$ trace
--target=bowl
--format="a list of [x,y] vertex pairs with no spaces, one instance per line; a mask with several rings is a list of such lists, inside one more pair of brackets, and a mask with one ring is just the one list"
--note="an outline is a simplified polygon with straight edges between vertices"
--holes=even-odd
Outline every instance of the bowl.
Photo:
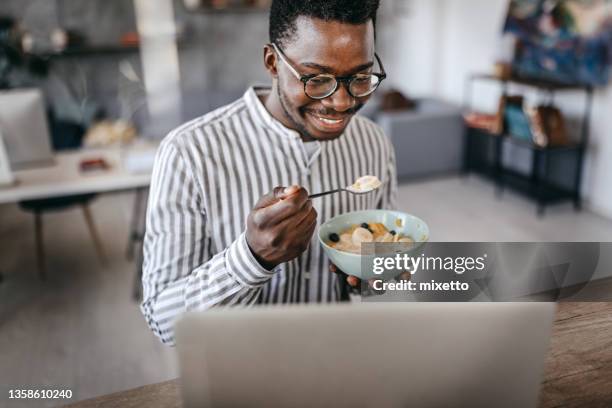
[[381,223],[389,230],[394,230],[398,233],[412,238],[417,243],[409,249],[400,253],[412,252],[420,248],[429,238],[429,228],[423,220],[413,215],[401,212],[388,210],[367,210],[347,213],[330,219],[319,227],[318,238],[324,250],[330,261],[346,274],[355,276],[364,280],[382,277],[373,272],[371,265],[376,257],[395,257],[397,252],[385,255],[365,255],[346,252],[332,248],[326,242],[331,233],[339,234],[356,224],[369,223]]

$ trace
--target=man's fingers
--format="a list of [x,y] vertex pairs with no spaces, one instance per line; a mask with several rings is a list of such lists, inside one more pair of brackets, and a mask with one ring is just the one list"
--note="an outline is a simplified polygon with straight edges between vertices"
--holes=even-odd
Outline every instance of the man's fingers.
[[[312,203],[308,198],[308,193],[305,189],[298,187],[296,191],[295,189],[291,187],[277,193],[277,201],[266,207],[258,208],[255,213],[257,222],[264,226],[269,225],[276,225],[302,211],[310,210]],[[288,190],[291,194],[287,193]]]
[[261,197],[255,205],[254,210],[265,208],[270,206],[281,200],[282,195],[283,197],[283,191],[287,188],[283,187],[274,187],[273,191]]
[[354,276],[348,276],[346,280],[347,280],[347,282],[351,287],[356,288],[360,286],[361,280],[358,278]]
[[412,274],[409,272],[404,272],[400,274],[397,279],[399,281],[410,281],[412,277]]
[[345,274],[345,273],[338,268],[335,264],[331,263],[330,262],[329,268],[330,272],[339,274],[343,277],[346,277],[346,281],[348,285],[354,288],[358,288],[361,284],[361,280],[358,278],[354,276]]
[[301,190],[306,190],[296,185],[292,185],[292,186],[286,188],[281,191],[279,195],[279,198],[284,199],[288,198],[296,193]]
[[254,223],[263,228],[278,224],[284,220],[304,209],[308,209],[312,204],[308,198],[308,192],[304,189],[298,186],[292,186],[290,187],[276,187],[271,193],[267,194],[260,199],[255,206],[252,213],[252,218]]
[[265,195],[259,199],[254,208],[255,209],[260,209],[269,207],[284,199],[286,199],[297,192],[300,191],[301,187],[296,185],[288,187],[279,186],[274,188],[273,191]]
[[272,216],[265,219],[266,225],[274,226],[278,228],[299,232],[301,234],[308,232],[314,224],[316,228],[317,219],[318,215],[312,206],[310,200],[304,204],[303,208],[296,213],[285,213],[283,219],[280,214],[278,215]]
[[306,207],[300,216],[296,216],[297,221],[295,227],[299,229],[302,228],[310,229],[314,223],[316,224],[318,213],[313,209],[311,204]]

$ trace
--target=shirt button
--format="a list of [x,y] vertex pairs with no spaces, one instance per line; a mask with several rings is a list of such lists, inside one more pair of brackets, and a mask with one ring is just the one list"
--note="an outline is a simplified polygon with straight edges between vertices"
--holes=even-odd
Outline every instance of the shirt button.
[[311,276],[311,273],[309,272],[304,272],[304,279],[309,280]]

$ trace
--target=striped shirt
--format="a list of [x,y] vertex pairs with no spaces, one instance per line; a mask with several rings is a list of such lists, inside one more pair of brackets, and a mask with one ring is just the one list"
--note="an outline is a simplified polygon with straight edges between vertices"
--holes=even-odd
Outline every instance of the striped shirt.
[[270,271],[260,266],[249,249],[245,238],[246,218],[258,199],[278,186],[301,185],[312,194],[350,185],[361,175],[375,175],[383,182],[382,187],[374,193],[361,196],[340,193],[312,200],[320,224],[333,217],[351,211],[381,208],[396,209],[397,182],[393,147],[379,127],[369,120],[357,115],[353,117],[342,136],[332,141],[320,142],[308,154],[299,134],[285,127],[268,113],[259,97],[270,89],[250,88],[241,99],[185,124],[171,132],[162,142],[156,158],[149,198],[144,249],[142,310],[149,326],[164,343],[174,344],[173,322],[183,312],[236,305],[249,306],[259,304],[319,302],[332,302],[340,300],[336,275],[329,271],[329,265],[315,234],[308,249],[301,256]]

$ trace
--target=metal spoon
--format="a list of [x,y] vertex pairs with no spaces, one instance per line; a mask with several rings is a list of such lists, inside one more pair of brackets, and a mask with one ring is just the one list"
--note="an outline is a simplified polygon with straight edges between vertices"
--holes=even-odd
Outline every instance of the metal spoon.
[[327,195],[345,191],[353,194],[360,195],[369,193],[377,189],[381,186],[381,182],[377,177],[373,176],[364,176],[357,179],[353,185],[321,193],[310,195],[309,198],[310,199],[321,197]]

